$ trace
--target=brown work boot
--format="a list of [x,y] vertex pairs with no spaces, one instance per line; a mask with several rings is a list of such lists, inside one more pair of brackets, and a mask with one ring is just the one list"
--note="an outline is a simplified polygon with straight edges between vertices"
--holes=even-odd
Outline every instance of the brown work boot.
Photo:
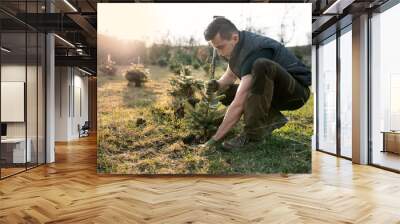
[[278,113],[270,114],[272,115],[270,120],[268,122],[268,126],[264,127],[262,131],[258,132],[260,134],[258,135],[251,135],[244,133],[241,134],[231,139],[227,140],[222,143],[222,147],[226,150],[232,151],[233,150],[239,150],[247,148],[255,145],[264,143],[267,136],[270,136],[275,129],[278,129],[284,126],[288,121],[288,119],[282,114],[278,111]]
[[239,150],[247,148],[256,144],[264,142],[261,140],[263,139],[253,139],[251,138],[247,135],[243,133],[231,139],[224,141],[222,144],[223,149],[231,151],[234,150]]
[[271,110],[271,113],[266,120],[264,125],[261,125],[255,128],[251,128],[245,129],[246,133],[250,136],[255,140],[264,139],[272,134],[273,131],[282,127],[288,122],[288,119],[279,111],[275,111]]
[[271,115],[269,121],[268,119],[268,124],[265,130],[265,135],[267,136],[271,135],[273,131],[282,127],[288,122],[288,119],[280,112],[278,111],[272,114]]

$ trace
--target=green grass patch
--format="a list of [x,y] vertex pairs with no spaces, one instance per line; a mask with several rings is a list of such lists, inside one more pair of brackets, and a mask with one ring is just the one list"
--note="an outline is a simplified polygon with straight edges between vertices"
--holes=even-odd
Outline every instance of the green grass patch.
[[[185,119],[176,119],[173,111],[169,105],[170,98],[167,94],[168,78],[171,74],[168,69],[155,66],[150,66],[150,82],[146,83],[143,88],[127,87],[127,81],[122,78],[110,77],[99,77],[99,81],[103,82],[99,89],[98,156],[97,171],[103,173],[136,174],[249,174],[282,173],[311,173],[311,140],[313,125],[313,96],[300,110],[283,112],[289,119],[288,123],[280,129],[274,131],[272,135],[266,138],[264,143],[252,146],[245,150],[231,152],[227,152],[220,149],[206,149],[199,147],[199,142],[184,143],[185,138],[193,132]],[[231,137],[239,133],[243,126],[242,120],[227,137]],[[199,69],[195,75],[206,79],[205,73]],[[138,118],[145,119],[145,124],[137,124]],[[224,70],[220,67],[219,74]]]

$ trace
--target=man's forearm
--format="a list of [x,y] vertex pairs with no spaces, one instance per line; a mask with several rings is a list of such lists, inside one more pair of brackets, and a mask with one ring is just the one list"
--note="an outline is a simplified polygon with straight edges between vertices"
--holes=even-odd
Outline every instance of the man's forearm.
[[230,84],[225,80],[221,78],[222,79],[217,80],[218,84],[218,89],[219,91],[227,89],[227,88]]
[[224,137],[229,130],[238,122],[243,112],[243,106],[236,104],[231,104],[228,108],[228,109],[223,120],[216,133],[213,137],[215,140],[219,140]]
[[228,69],[220,79],[218,80],[217,81],[219,85],[219,89],[223,89],[227,88],[227,87],[235,82],[236,78],[236,76]]

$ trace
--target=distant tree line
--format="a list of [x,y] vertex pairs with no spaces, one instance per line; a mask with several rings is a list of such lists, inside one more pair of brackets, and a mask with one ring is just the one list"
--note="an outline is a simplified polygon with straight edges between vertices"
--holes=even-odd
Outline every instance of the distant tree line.
[[[106,64],[108,55],[110,55],[113,61],[118,65],[124,65],[140,63],[148,65],[169,66],[172,71],[175,65],[190,65],[195,69],[202,68],[207,71],[212,55],[212,48],[204,45],[200,45],[192,38],[185,41],[180,40],[178,44],[173,44],[169,41],[166,40],[161,43],[155,43],[148,47],[146,45],[143,41],[131,40],[119,40],[113,37],[99,34],[98,39],[98,55],[99,63]],[[308,66],[311,66],[311,49],[310,45],[305,46],[288,47],[292,52]],[[219,57],[216,62],[219,65],[226,63]]]

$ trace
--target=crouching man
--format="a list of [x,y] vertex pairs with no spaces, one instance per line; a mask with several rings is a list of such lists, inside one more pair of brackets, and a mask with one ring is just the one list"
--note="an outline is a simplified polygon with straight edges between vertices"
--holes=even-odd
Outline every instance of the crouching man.
[[[280,43],[268,37],[245,31],[239,31],[233,23],[224,17],[216,17],[208,26],[204,33],[205,38],[216,50],[218,55],[228,60],[228,67],[219,80],[210,80],[207,84],[206,89],[208,94],[216,91],[223,92],[228,96],[221,102],[229,106],[223,120],[214,136],[204,146],[213,146],[219,143],[227,133],[239,120],[243,114],[245,126],[241,134],[232,139],[224,141],[221,145],[228,150],[240,149],[261,141],[273,131],[285,125],[288,120],[280,111],[285,110],[295,110],[300,108],[306,103],[310,96],[311,74],[308,68],[292,53]],[[236,79],[240,79],[240,85],[234,84]]]

